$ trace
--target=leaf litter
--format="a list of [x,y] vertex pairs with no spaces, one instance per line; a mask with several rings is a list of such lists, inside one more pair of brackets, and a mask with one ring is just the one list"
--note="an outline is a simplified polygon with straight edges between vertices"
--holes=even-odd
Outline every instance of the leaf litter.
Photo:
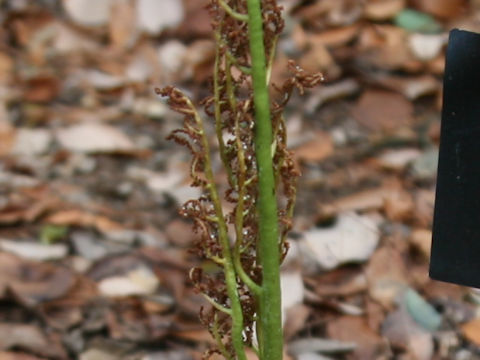
[[[177,209],[184,200],[196,196],[188,185],[188,157],[164,138],[180,121],[152,91],[154,86],[174,83],[198,99],[203,96],[214,59],[209,20],[202,1],[92,0],[7,1],[2,2],[0,37],[7,40],[0,51],[0,305],[0,360],[95,359],[199,359],[210,339],[196,318],[200,306],[206,305],[187,282],[188,269],[199,261],[187,250],[194,237],[189,223],[178,217]],[[479,4],[462,0],[368,0],[362,3],[348,0],[284,1],[288,26],[278,45],[279,52],[271,77],[278,84],[285,75],[286,58],[296,58],[303,67],[326,74],[326,84],[310,94],[305,103],[294,97],[288,110],[291,149],[296,151],[296,165],[301,172],[290,257],[283,271],[286,349],[292,359],[475,358],[480,339],[474,291],[431,281],[427,278],[439,136],[441,88],[447,31],[456,26],[478,30]],[[218,167],[218,149],[213,149],[213,167]],[[225,186],[225,174],[217,173],[217,182]]]

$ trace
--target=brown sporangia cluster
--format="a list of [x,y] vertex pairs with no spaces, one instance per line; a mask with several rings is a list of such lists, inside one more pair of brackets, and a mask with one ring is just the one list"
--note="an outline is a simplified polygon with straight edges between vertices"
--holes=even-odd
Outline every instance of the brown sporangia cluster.
[[[249,50],[248,27],[245,21],[229,14],[230,10],[238,14],[247,14],[246,0],[211,0],[208,6],[216,39],[216,53],[214,73],[211,83],[212,95],[202,100],[203,112],[214,121],[221,159],[228,177],[228,188],[221,195],[213,176],[211,152],[201,113],[183,92],[173,87],[157,89],[157,93],[168,98],[169,105],[176,111],[184,115],[183,127],[174,131],[169,138],[189,149],[192,154],[191,170],[192,186],[201,187],[204,191],[199,199],[187,201],[182,207],[181,214],[193,220],[195,231],[200,235],[194,249],[201,257],[212,261],[223,267],[228,259],[227,253],[231,254],[237,275],[237,290],[243,310],[244,340],[246,347],[254,344],[254,331],[257,299],[252,291],[238,274],[243,271],[256,284],[261,285],[261,269],[257,260],[258,226],[258,215],[256,211],[258,173],[255,155],[255,123]],[[295,87],[302,93],[307,88],[315,86],[323,80],[322,74],[308,75],[291,61],[289,67],[293,76],[280,86],[272,85],[278,93],[278,101],[272,103],[271,110],[273,133],[272,149],[279,213],[280,245],[282,260],[287,251],[286,234],[290,230],[296,191],[296,180],[299,174],[294,165],[290,151],[286,147],[287,136],[283,111]],[[231,333],[231,319],[221,308],[228,309],[230,301],[225,284],[225,276],[223,271],[207,274],[198,267],[191,271],[190,276],[196,287],[214,306],[209,310],[202,309],[201,318],[219,344],[219,348],[211,351],[232,354]],[[275,52],[276,42],[284,26],[280,8],[275,0],[264,0],[262,4],[266,58],[270,67]],[[233,209],[227,213],[222,210],[220,196],[233,204]],[[234,239],[229,239],[228,226],[235,229]]]

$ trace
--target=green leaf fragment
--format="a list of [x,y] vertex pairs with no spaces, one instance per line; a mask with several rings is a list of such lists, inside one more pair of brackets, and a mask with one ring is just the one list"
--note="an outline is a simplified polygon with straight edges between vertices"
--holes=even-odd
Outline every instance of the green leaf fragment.
[[394,21],[396,25],[408,31],[414,32],[427,33],[437,33],[442,30],[442,26],[431,16],[425,13],[421,12],[411,9],[404,9],[395,16]]
[[51,244],[56,242],[60,240],[64,237],[65,237],[68,231],[68,227],[66,226],[52,225],[46,225],[44,226],[43,226],[40,232],[40,239],[42,243],[47,244]]
[[407,309],[409,313],[416,323],[423,327],[425,329],[432,332],[438,330],[441,324],[442,320],[442,316],[437,312],[433,306],[429,304],[426,300],[413,289],[408,289],[405,293],[404,297],[404,301]]

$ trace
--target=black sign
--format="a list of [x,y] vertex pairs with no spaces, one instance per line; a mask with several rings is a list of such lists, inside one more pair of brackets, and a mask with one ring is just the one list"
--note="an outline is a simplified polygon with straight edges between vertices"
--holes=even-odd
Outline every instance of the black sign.
[[430,276],[434,279],[480,288],[480,35],[466,31],[452,30],[450,36],[447,51],[445,72],[439,161],[434,215],[433,236],[430,269]]

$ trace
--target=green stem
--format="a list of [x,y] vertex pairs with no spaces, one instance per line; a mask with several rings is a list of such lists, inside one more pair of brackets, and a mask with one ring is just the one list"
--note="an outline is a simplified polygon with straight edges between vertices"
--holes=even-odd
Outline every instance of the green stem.
[[271,150],[272,140],[272,131],[269,96],[267,84],[266,61],[263,32],[263,25],[260,0],[247,0],[248,10],[248,22],[254,96],[255,118],[255,148],[258,170],[259,192],[258,200],[259,222],[259,260],[262,267],[262,289],[260,297],[260,324],[261,332],[259,342],[261,346],[260,353],[262,360],[282,360],[283,338],[281,316],[280,263],[278,223],[277,205],[275,191],[275,184]]
[[[209,192],[214,208],[217,220],[218,228],[218,236],[222,249],[223,267],[228,296],[231,304],[229,309],[225,311],[231,315],[232,321],[232,344],[238,360],[247,360],[243,340],[243,314],[240,300],[237,288],[237,279],[234,262],[228,236],[228,231],[219,196],[213,173],[210,155],[210,148],[208,140],[203,128],[203,122],[200,116],[191,102],[187,100],[188,105],[191,109],[196,122],[201,129],[201,141],[204,152],[205,169],[204,170],[207,183],[206,188]],[[223,311],[220,307],[219,310]]]

